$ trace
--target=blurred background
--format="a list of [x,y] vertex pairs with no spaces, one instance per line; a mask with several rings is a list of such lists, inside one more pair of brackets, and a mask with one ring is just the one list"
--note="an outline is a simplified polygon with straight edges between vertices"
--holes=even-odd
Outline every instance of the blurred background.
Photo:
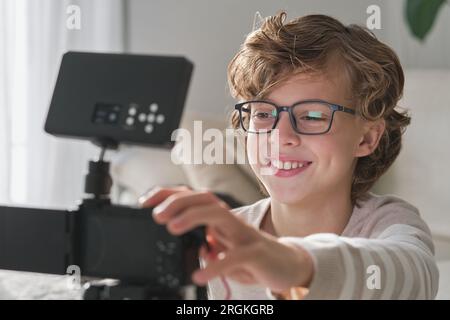
[[[405,135],[404,149],[395,164],[374,188],[374,192],[396,194],[417,206],[430,226],[437,245],[438,257],[447,271],[443,272],[448,289],[446,298],[450,297],[450,182],[450,3],[444,0],[395,0],[301,0],[278,1],[262,0],[193,1],[153,0],[0,0],[0,203],[55,207],[72,206],[82,195],[84,174],[88,159],[99,153],[90,143],[52,137],[44,133],[43,127],[62,54],[69,50],[128,53],[180,55],[188,57],[195,66],[186,106],[183,125],[188,127],[193,120],[200,119],[208,126],[225,128],[228,115],[234,102],[227,90],[226,66],[254,25],[256,12],[265,17],[286,9],[289,19],[306,14],[319,13],[330,15],[346,23],[367,24],[379,12],[379,28],[372,30],[377,37],[392,47],[399,56],[406,73],[405,95],[400,105],[410,110],[413,120]],[[198,187],[214,188],[230,193],[243,202],[250,202],[262,196],[248,168],[220,167],[174,167],[166,151],[125,147],[110,156],[114,163],[115,186],[117,201],[132,202],[143,192],[155,184],[186,183]]]

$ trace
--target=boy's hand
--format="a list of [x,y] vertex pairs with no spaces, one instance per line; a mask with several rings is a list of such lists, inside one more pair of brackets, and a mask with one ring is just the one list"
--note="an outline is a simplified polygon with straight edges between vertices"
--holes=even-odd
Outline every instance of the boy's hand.
[[186,187],[177,187],[173,188],[159,188],[152,190],[148,196],[140,199],[143,208],[156,206],[153,210],[153,217],[156,222],[167,226],[168,231],[174,235],[180,235],[202,225],[207,226],[207,237],[217,258],[213,260],[203,246],[200,251],[200,256],[208,262],[206,268],[193,273],[193,281],[199,285],[203,285],[214,278],[223,275],[244,284],[260,284],[276,292],[280,292],[294,286],[307,286],[312,278],[313,268],[312,262],[307,252],[299,248],[280,243],[276,238],[247,224],[232,213],[227,205],[212,193],[194,191]]

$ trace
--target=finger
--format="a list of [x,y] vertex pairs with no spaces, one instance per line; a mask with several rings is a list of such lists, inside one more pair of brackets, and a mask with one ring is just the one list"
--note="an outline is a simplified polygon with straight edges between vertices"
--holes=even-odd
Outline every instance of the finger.
[[216,203],[203,205],[191,206],[181,212],[175,217],[167,222],[167,230],[174,235],[180,235],[197,227],[202,226],[206,226],[214,228],[219,228],[222,230],[223,238],[230,240],[234,238],[240,239],[239,234],[244,234],[246,225],[236,218],[231,212],[220,207]]
[[227,248],[219,242],[212,236],[211,229],[212,228],[208,227],[206,233],[206,240],[207,244],[202,245],[198,251],[199,257],[200,258],[206,261],[208,261],[216,258],[218,254],[222,252]]
[[179,213],[176,218],[172,219],[167,224],[168,231],[174,235],[180,235],[197,227],[206,225],[214,236],[213,239],[220,243],[219,252],[226,248],[230,249],[235,247],[249,244],[262,237],[254,227],[250,226],[227,210],[226,210],[214,204],[191,207]]
[[252,252],[246,247],[242,248],[231,251],[227,253],[223,259],[214,260],[209,262],[205,268],[197,270],[192,274],[192,281],[199,285],[204,285],[209,281],[217,277],[222,275],[227,276],[241,269],[241,268],[245,268],[245,264],[252,258]]
[[207,262],[209,262],[212,258],[208,249],[206,245],[202,245],[199,250],[199,257]]
[[[223,228],[217,227],[208,227],[207,232],[207,242],[210,237],[211,241],[211,247],[215,248],[215,251],[218,253],[222,252],[227,249],[229,249],[233,247],[235,241],[229,239],[229,234],[228,236],[225,229],[225,231],[221,230]],[[238,217],[236,217],[238,221],[239,221],[247,226],[246,222]]]
[[206,246],[207,245],[202,245],[199,249],[199,257],[203,259],[207,259],[208,250]]
[[227,239],[225,235],[216,228],[212,227],[207,227],[206,238],[210,248],[217,254],[224,251],[226,248],[230,248],[231,246],[231,242]]
[[255,284],[256,282],[255,278],[251,275],[251,273],[241,268],[240,269],[229,273],[227,277],[242,284],[248,284],[246,285]]
[[139,202],[142,207],[151,207],[157,205],[163,201],[169,196],[173,194],[178,192],[192,190],[187,186],[181,185],[179,186],[168,187],[162,186],[156,186],[152,188],[144,194],[139,198]]
[[173,194],[168,197],[161,203],[153,209],[153,213],[155,221],[159,223],[167,223],[171,219],[177,215],[182,211],[189,207],[211,203],[217,203],[222,202],[215,195],[209,192],[203,192],[186,191]]
[[143,207],[153,207],[159,204],[171,195],[182,191],[186,191],[191,190],[189,187],[185,186],[166,187],[156,186],[143,195],[139,199],[139,204]]

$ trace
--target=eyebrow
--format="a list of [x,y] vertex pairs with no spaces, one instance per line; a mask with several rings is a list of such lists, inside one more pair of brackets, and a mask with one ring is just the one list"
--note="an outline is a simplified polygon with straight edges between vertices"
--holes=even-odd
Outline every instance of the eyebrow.
[[312,98],[297,100],[294,103],[285,105],[283,104],[279,104],[274,101],[273,100],[268,98],[264,99],[265,98],[259,98],[257,97],[253,99],[257,101],[263,101],[272,103],[278,106],[285,106],[290,107],[302,102],[311,101],[321,101],[326,102],[330,104],[337,105],[341,105],[341,104],[333,102],[328,101],[330,100],[319,98]]

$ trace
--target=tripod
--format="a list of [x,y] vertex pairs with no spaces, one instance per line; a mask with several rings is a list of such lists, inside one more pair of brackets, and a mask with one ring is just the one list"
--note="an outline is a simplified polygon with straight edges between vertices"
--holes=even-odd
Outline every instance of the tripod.
[[[120,280],[92,281],[85,282],[85,290],[83,299],[88,300],[123,300],[127,299],[138,300],[149,300],[160,299],[169,300],[194,299],[207,300],[206,287],[200,287],[191,285],[181,288],[174,286],[158,286],[157,284],[139,283],[133,283]],[[83,199],[81,206],[86,207],[99,207],[111,205],[110,192],[112,185],[112,179],[110,175],[110,163],[104,160],[104,156],[107,149],[111,147],[115,149],[118,146],[108,143],[102,143],[100,156],[97,161],[89,160],[89,170],[85,178],[85,188],[86,198]]]

